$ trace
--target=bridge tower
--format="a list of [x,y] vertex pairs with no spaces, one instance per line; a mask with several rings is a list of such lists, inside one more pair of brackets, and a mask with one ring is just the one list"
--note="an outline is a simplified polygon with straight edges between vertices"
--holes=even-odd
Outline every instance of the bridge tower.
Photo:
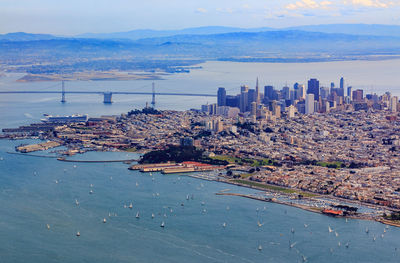
[[107,104],[111,104],[112,102],[112,92],[105,92],[103,93],[104,97],[103,103]]
[[61,102],[64,103],[66,102],[65,95],[65,88],[64,81],[62,81],[62,95]]
[[153,81],[152,86],[152,102],[151,103],[153,108],[154,108],[156,103],[155,96],[155,84]]

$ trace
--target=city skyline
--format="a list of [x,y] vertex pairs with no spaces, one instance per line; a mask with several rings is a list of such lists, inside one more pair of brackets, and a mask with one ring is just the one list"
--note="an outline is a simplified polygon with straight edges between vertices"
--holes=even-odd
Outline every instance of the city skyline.
[[256,0],[234,1],[221,0],[217,1],[187,1],[177,0],[166,2],[158,0],[152,0],[138,4],[123,0],[110,1],[106,0],[96,1],[81,1],[55,2],[47,0],[31,1],[23,0],[18,2],[7,0],[0,3],[0,34],[13,32],[46,33],[61,35],[68,35],[81,34],[89,32],[95,33],[118,32],[139,29],[155,29],[159,30],[206,26],[228,26],[248,28],[259,27],[270,27],[279,28],[302,25],[358,23],[373,24],[385,24],[400,25],[400,19],[398,15],[400,11],[400,1],[376,0],[324,0],[320,1],[308,0],[260,1]]

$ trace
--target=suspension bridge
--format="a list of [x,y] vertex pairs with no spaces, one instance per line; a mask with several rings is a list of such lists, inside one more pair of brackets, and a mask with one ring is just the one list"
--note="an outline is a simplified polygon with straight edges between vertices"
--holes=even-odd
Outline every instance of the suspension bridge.
[[196,93],[185,93],[163,92],[156,92],[154,82],[152,85],[152,92],[126,91],[82,91],[76,90],[68,91],[65,89],[64,80],[62,83],[62,89],[58,91],[54,90],[33,90],[11,91],[0,91],[0,94],[61,94],[61,102],[64,103],[66,102],[66,94],[92,94],[103,95],[103,103],[108,104],[112,103],[112,95],[152,95],[152,101],[151,103],[154,107],[156,103],[156,96],[184,96],[207,97],[218,97],[214,94]]

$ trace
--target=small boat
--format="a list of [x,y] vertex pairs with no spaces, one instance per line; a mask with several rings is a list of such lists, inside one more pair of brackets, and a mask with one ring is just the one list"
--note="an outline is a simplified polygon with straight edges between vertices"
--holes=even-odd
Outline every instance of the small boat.
[[105,217],[104,219],[103,217],[103,223],[106,223],[107,222]]
[[204,206],[205,204],[205,202],[201,202],[201,205]]
[[349,248],[349,243],[348,241],[345,245],[346,248]]
[[131,203],[130,202],[129,208],[132,209],[133,208],[133,204]]
[[80,232],[78,231],[76,234],[77,238],[78,237],[80,236]]
[[262,227],[264,224],[265,223],[261,223],[258,221],[257,223],[258,227]]
[[154,213],[152,213],[151,218],[153,219],[155,217]]
[[294,234],[295,232],[294,228],[291,228],[291,233]]
[[137,212],[136,217],[136,218],[140,218],[139,212]]
[[79,203],[77,199],[75,201],[76,206],[79,206]]
[[335,230],[335,236],[338,237],[339,235]]
[[228,225],[226,223],[225,221],[222,225],[224,228]]
[[306,224],[304,224],[304,227],[307,228],[309,226]]
[[328,227],[329,233],[333,232],[333,231],[329,225]]
[[93,190],[91,190],[90,189],[89,194],[93,194]]
[[186,200],[189,200],[189,195],[187,195],[186,198]]
[[47,229],[50,229],[50,225],[48,224],[46,225]]
[[297,244],[297,242],[291,243],[289,240],[289,247],[292,248]]
[[258,247],[258,250],[261,251],[262,249],[261,243]]
[[93,184],[90,184],[91,189],[93,186]]
[[140,186],[139,185],[137,181],[136,183],[136,187]]
[[367,234],[369,233],[369,229],[367,227],[365,231]]
[[339,240],[338,244],[339,248],[341,246],[341,242]]
[[55,183],[58,184],[58,180],[55,180]]
[[149,175],[152,176],[152,175],[151,171]]
[[165,226],[165,225],[164,221],[163,221],[160,226],[160,227],[164,228]]

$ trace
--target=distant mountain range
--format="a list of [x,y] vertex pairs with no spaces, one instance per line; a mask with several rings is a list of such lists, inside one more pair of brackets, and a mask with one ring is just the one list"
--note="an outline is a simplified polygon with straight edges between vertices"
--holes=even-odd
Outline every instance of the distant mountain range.
[[[314,25],[280,28],[263,27],[259,28],[242,28],[232,27],[214,26],[189,28],[178,30],[161,30],[141,29],[124,32],[102,33],[89,33],[65,37],[64,38],[83,38],[100,39],[137,40],[145,38],[150,38],[167,37],[179,35],[201,35],[222,34],[239,32],[250,33],[272,31],[286,31],[291,30],[313,32],[343,34],[377,36],[389,36],[400,37],[400,26],[394,25],[364,24],[328,24],[326,25]],[[61,36],[55,36],[48,34],[33,34],[21,32],[0,35],[0,40],[19,41],[43,40],[63,38]]]
[[[101,69],[109,59],[115,61],[116,68],[122,68],[126,66],[124,61],[147,61],[148,65],[153,60],[226,60],[230,61],[299,62],[362,59],[378,59],[395,57],[400,55],[400,26],[372,25],[354,25],[333,25],[305,26],[286,29],[259,28],[247,29],[228,27],[206,27],[164,31],[146,30],[136,30],[128,32],[105,34],[87,34],[74,37],[61,37],[44,34],[12,33],[0,36],[0,61],[5,61],[9,64],[24,65],[51,62],[57,65],[57,72],[63,68],[61,64],[86,63],[77,65],[82,68],[88,65],[93,68]],[[106,68],[112,68],[109,62]]]

